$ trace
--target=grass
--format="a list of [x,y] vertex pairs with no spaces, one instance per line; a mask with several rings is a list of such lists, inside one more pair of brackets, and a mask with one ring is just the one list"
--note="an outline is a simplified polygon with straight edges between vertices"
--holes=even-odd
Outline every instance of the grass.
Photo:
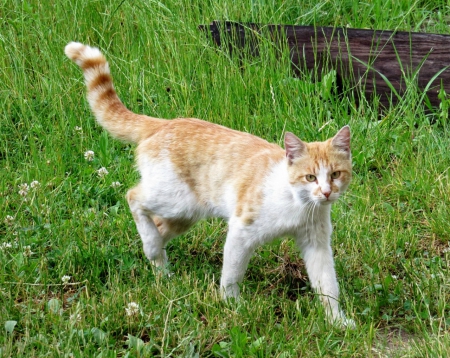
[[[449,33],[450,9],[445,2],[401,1],[390,4],[383,1],[248,1],[92,1],[50,2],[1,0],[0,65],[0,246],[0,356],[5,357],[112,357],[165,356],[194,357],[315,357],[319,356],[390,357],[444,357],[450,353],[449,324],[449,170],[450,166],[448,100],[434,113],[426,112],[413,85],[380,119],[376,103],[362,102],[357,108],[353,96],[323,100],[323,85],[307,80],[292,80],[287,61],[274,62],[274,50],[267,46],[260,59],[246,59],[243,65],[212,46],[197,26],[218,19],[272,23],[281,23]],[[280,144],[284,129],[295,132],[305,141],[324,140],[347,122],[353,131],[354,180],[346,196],[333,208],[333,244],[344,309],[357,323],[356,330],[342,330],[329,326],[308,282],[302,262],[290,241],[279,241],[258,250],[250,265],[242,289],[242,300],[227,305],[218,298],[218,285],[226,226],[219,219],[203,222],[169,244],[168,250],[174,276],[167,278],[156,277],[142,252],[141,244],[124,197],[125,191],[139,180],[133,165],[133,147],[112,139],[96,125],[88,108],[81,72],[62,55],[65,43],[74,40],[101,47],[109,59],[119,95],[131,110],[165,118],[193,116],[252,133]],[[140,305],[135,315],[126,315],[132,301]],[[94,160],[86,161],[83,153],[94,150]],[[104,166],[110,173],[100,178],[96,172]],[[19,194],[21,184],[29,185],[25,196]],[[65,285],[61,279],[66,275],[71,277]]]

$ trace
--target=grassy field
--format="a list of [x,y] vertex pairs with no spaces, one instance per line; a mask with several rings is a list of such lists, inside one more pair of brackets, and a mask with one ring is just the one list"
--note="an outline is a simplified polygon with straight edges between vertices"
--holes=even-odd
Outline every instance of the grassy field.
[[[416,101],[420,95],[412,84],[401,101],[379,118],[377,104],[365,102],[356,107],[354,95],[324,100],[324,86],[305,79],[293,81],[287,61],[273,62],[275,49],[268,47],[259,59],[245,59],[242,72],[239,62],[213,47],[197,26],[218,19],[260,22],[449,33],[450,9],[445,1],[338,1],[256,0],[247,2],[190,0],[77,1],[0,0],[0,357],[351,357],[441,357],[450,356],[450,272],[449,147],[448,100],[432,114]],[[333,208],[333,246],[343,308],[357,324],[356,329],[341,330],[326,324],[321,306],[309,286],[303,263],[290,240],[280,240],[259,250],[251,261],[242,289],[242,300],[227,304],[219,299],[218,287],[226,225],[218,220],[204,221],[168,245],[173,277],[156,277],[145,256],[123,194],[139,180],[133,165],[133,147],[110,138],[94,121],[87,104],[81,71],[63,55],[64,46],[72,39],[100,47],[109,59],[119,95],[131,110],[165,118],[192,116],[246,131],[280,144],[285,129],[307,141],[324,140],[345,124],[350,124],[353,133],[354,179],[347,193]]]

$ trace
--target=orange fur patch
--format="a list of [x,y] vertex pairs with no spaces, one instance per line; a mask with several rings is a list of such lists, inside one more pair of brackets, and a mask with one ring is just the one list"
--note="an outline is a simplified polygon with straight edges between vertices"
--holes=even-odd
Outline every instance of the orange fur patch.
[[167,149],[170,160],[180,178],[187,183],[199,202],[206,206],[213,205],[220,200],[228,184],[236,190],[236,215],[242,218],[243,222],[248,224],[252,223],[262,201],[262,182],[266,176],[270,166],[282,160],[285,155],[284,150],[278,146],[252,135],[200,120],[188,118],[168,121],[150,138],[142,143],[138,149],[138,156],[143,155],[156,158],[160,155],[163,149]]

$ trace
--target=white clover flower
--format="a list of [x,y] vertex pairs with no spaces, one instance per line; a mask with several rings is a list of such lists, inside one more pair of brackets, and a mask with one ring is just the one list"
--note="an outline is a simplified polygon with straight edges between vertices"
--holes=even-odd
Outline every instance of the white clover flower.
[[23,197],[27,196],[29,191],[29,187],[27,183],[23,183],[18,186],[19,188],[19,195],[23,196]]
[[24,246],[24,250],[23,255],[26,257],[32,257],[30,256],[34,253],[31,250],[31,246]]
[[77,323],[81,321],[82,317],[80,313],[75,313],[70,315],[69,319],[75,323]]
[[78,126],[75,126],[74,128],[75,132],[81,133],[82,131],[82,127]]
[[85,160],[86,159],[88,161],[93,161],[95,153],[93,152],[95,151],[89,150],[84,153]]
[[11,248],[12,248],[12,244],[8,242],[3,242],[0,246],[0,250],[5,250]]
[[7,225],[12,225],[13,221],[14,221],[14,217],[10,215],[7,215],[4,220]]
[[41,204],[42,213],[45,215],[46,215],[50,214],[51,210],[49,206],[46,204]]
[[127,306],[127,308],[125,308],[127,316],[135,316],[139,314],[140,310],[140,309],[139,305],[135,302],[130,302]]
[[36,180],[34,180],[30,183],[30,187],[33,189],[36,189],[40,187],[40,183]]
[[66,284],[70,281],[71,277],[72,276],[65,275],[61,277],[61,279],[64,285],[65,284]]
[[121,186],[121,183],[117,181],[116,181],[112,183],[111,186],[113,188],[117,188]]
[[109,173],[107,169],[104,167],[103,167],[98,170],[97,171],[98,176],[101,178],[102,178],[108,174]]

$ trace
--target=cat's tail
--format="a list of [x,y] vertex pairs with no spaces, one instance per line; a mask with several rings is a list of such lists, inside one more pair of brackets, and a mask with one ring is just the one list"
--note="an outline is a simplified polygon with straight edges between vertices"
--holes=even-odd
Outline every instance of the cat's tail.
[[133,113],[125,107],[118,97],[113,85],[112,79],[108,63],[103,55],[98,48],[95,48],[75,42],[71,42],[65,46],[65,54],[83,70],[85,81],[87,88],[87,97],[91,108],[99,124],[107,130],[113,136],[123,140],[137,143],[155,133],[163,124],[165,120],[150,117]]

